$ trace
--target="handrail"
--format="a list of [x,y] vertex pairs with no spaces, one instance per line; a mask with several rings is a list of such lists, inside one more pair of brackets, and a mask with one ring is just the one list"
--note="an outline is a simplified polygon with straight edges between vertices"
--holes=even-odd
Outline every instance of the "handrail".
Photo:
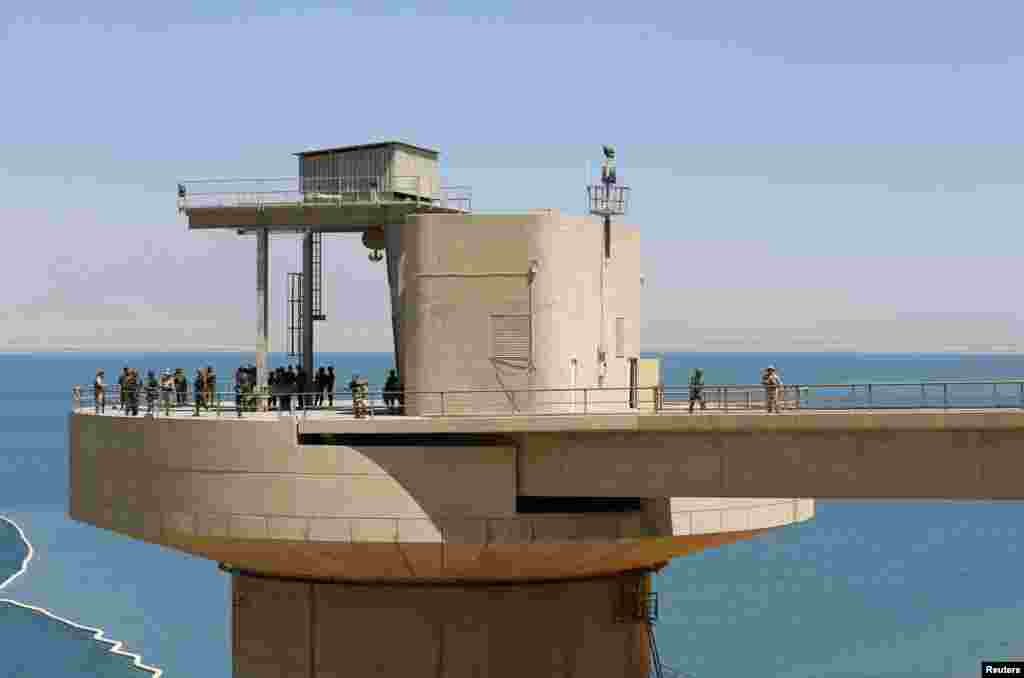
[[[418,416],[491,416],[607,414],[676,412],[693,404],[694,410],[751,411],[770,409],[769,404],[777,404],[777,409],[814,411],[862,409],[1024,408],[1024,379],[997,379],[833,384],[790,384],[773,387],[760,384],[706,384],[699,386],[699,397],[693,397],[694,386],[684,385],[632,387],[569,387],[505,389],[450,389],[435,391],[388,391],[379,387],[366,387],[361,398],[349,391],[288,393],[246,389],[217,392],[208,404],[201,399],[200,415],[210,411],[210,405],[216,414],[235,411],[241,416],[249,412],[286,411],[308,413],[324,410],[370,417],[388,413],[397,414],[406,410]],[[164,403],[159,389],[149,402],[144,385],[137,390],[138,409],[196,409],[192,384],[179,396],[177,391],[170,392],[171,404]],[[73,410],[98,409],[92,386],[73,386]],[[118,385],[105,386],[104,410],[115,406],[122,400]],[[512,407],[506,399],[509,394],[519,394]],[[992,387],[982,396],[977,387]],[[299,398],[309,402],[309,407],[299,406]]]
[[[195,208],[289,205],[328,206],[338,203],[365,202],[377,203],[392,202],[408,202],[415,205],[419,200],[428,200],[430,206],[470,211],[473,190],[467,185],[440,185],[438,177],[429,175],[390,176],[382,174],[325,177],[313,176],[286,177],[263,179],[215,179],[186,181],[179,184],[178,208],[182,213]],[[395,193],[402,194],[403,198],[393,197]]]

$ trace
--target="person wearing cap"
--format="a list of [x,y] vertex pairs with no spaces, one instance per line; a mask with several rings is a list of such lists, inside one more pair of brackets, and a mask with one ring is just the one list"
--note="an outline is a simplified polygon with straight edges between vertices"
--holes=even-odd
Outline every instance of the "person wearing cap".
[[703,372],[702,368],[696,368],[693,373],[690,379],[689,409],[689,413],[693,413],[695,404],[699,400],[702,411],[706,409],[706,404],[702,393],[704,385]]
[[779,413],[779,393],[782,383],[775,367],[771,364],[764,372],[762,378],[762,383],[766,389],[766,408],[769,413]]
[[94,382],[94,405],[95,413],[98,414],[104,413],[105,409],[105,399],[104,370],[98,369],[96,375]]

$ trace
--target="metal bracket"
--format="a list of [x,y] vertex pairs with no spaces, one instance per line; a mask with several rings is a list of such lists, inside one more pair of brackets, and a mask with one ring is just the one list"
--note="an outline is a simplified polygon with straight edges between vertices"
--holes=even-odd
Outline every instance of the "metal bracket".
[[658,592],[644,592],[637,587],[623,587],[619,610],[616,617],[616,622],[623,623],[631,623],[639,621],[654,624],[658,618]]

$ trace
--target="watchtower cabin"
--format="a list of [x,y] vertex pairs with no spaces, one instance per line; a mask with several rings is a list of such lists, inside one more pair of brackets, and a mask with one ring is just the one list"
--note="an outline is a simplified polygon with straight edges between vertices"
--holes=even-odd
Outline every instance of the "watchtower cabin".
[[309,151],[298,153],[301,188],[305,202],[395,202],[412,201],[430,205],[440,191],[438,151],[399,142],[382,142],[367,144]]

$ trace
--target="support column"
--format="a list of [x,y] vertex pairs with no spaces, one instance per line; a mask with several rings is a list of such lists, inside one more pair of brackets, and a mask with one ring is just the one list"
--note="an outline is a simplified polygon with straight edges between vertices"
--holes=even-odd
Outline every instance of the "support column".
[[399,266],[400,246],[399,241],[400,227],[396,225],[384,225],[385,237],[385,248],[393,335],[395,368],[404,382],[404,377],[401,359],[401,329],[400,325],[401,313],[401,301],[398,277],[399,277]]
[[258,325],[256,351],[257,385],[262,386],[266,384],[267,370],[266,360],[269,349],[269,301],[268,288],[269,274],[268,270],[269,256],[269,230],[263,229],[256,232],[257,248],[257,324]]
[[557,676],[587,678],[647,678],[651,656],[646,622],[629,614],[635,607],[628,596],[647,591],[649,573],[624,573],[601,578],[537,583],[373,584],[315,582],[232,574],[234,632],[233,673],[236,678],[257,678],[285,676],[378,676],[388,678],[428,675],[450,678],[522,678],[526,676]]
[[313,304],[313,235],[311,229],[305,233],[303,240],[303,306],[302,310],[303,318],[302,326],[303,368],[306,374],[307,383],[301,385],[302,392],[308,392],[312,390],[311,381],[313,374],[314,357],[313,353],[314,337]]

